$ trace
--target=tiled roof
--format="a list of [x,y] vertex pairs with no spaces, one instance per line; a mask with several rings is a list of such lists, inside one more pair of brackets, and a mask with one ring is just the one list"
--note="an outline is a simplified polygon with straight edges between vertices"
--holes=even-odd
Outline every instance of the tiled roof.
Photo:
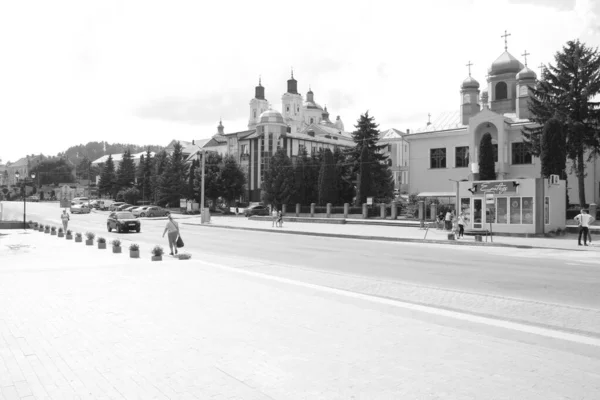
[[414,133],[419,133],[439,131],[445,130],[456,129],[466,127],[461,123],[460,116],[460,112],[457,110],[453,111],[443,112],[436,116],[433,121],[429,124],[414,130]]

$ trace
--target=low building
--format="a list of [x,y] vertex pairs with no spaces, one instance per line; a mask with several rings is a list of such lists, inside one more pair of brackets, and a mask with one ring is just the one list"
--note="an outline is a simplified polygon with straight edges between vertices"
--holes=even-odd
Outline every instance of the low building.
[[394,188],[400,193],[408,193],[409,189],[409,167],[410,149],[408,141],[405,138],[409,131],[402,132],[394,128],[381,132],[379,144],[386,145],[386,146],[383,150],[383,154],[388,155],[390,162],[390,167],[394,182]]

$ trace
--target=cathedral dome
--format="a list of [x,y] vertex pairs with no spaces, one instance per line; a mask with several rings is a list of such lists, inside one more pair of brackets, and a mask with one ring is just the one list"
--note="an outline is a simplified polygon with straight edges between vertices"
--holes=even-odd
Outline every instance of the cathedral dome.
[[480,85],[479,84],[475,79],[470,76],[468,78],[464,80],[461,86],[464,89],[471,88],[478,89]]
[[303,103],[303,104],[305,108],[310,109],[314,109],[323,110],[323,109],[320,105],[313,101],[308,101],[308,100]]
[[508,73],[517,73],[523,69],[524,65],[505,50],[505,52],[493,62],[490,71],[490,75],[498,75]]
[[284,123],[283,117],[281,113],[275,110],[271,109],[269,109],[261,114],[259,118],[260,124],[275,123]]
[[525,67],[517,74],[516,78],[519,80],[530,79],[534,79],[534,81],[537,77],[536,73],[532,70],[527,67]]

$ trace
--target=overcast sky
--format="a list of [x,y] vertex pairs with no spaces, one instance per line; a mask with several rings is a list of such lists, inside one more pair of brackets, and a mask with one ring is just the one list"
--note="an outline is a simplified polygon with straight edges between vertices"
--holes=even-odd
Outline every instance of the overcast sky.
[[467,61],[473,62],[472,75],[485,87],[485,75],[490,65],[504,50],[503,32],[509,30],[508,49],[517,58],[527,49],[529,67],[549,62],[566,41],[578,38],[595,47],[600,45],[600,0],[509,0],[331,1],[252,1],[52,0],[0,2],[0,158],[4,164],[31,153],[53,155],[71,146],[92,141],[167,145],[172,139],[187,140],[206,138],[214,134],[220,117],[227,132],[247,129],[248,107],[260,74],[271,106],[281,111],[281,98],[292,66],[299,90],[304,96],[311,85],[317,103],[328,106],[332,119],[340,115],[348,131],[367,109],[382,128],[415,129],[427,123],[427,115],[458,109],[460,83],[468,76]]

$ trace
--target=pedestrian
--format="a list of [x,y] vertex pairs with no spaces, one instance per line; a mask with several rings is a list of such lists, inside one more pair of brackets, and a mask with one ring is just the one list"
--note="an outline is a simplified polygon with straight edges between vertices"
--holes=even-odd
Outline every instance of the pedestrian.
[[458,218],[458,228],[459,226],[458,238],[464,237],[464,233],[465,217],[464,212],[461,212]]
[[581,241],[582,235],[584,239],[584,245],[588,247],[587,240],[588,242],[589,227],[594,220],[592,216],[588,214],[586,210],[582,208],[579,215],[576,216],[575,219],[578,223],[579,227],[578,244],[580,246],[582,245]]
[[282,227],[283,223],[283,217],[281,209],[279,212],[278,210],[277,225],[280,227]]
[[452,213],[449,211],[448,210],[445,216],[445,229],[447,230],[451,230],[452,226]]
[[239,214],[239,204],[236,204],[235,210],[236,216]]
[[63,209],[63,213],[61,214],[61,218],[63,226],[65,232],[67,231],[68,223],[70,219],[70,217],[66,210],[67,209]]
[[177,222],[173,220],[172,214],[168,214],[168,221],[162,236],[163,238],[168,231],[168,239],[170,250],[171,250],[170,255],[177,254],[177,247],[176,242],[179,235],[179,227]]
[[276,208],[273,205],[271,214],[272,216],[272,227],[275,227],[277,223],[278,217],[278,212]]

